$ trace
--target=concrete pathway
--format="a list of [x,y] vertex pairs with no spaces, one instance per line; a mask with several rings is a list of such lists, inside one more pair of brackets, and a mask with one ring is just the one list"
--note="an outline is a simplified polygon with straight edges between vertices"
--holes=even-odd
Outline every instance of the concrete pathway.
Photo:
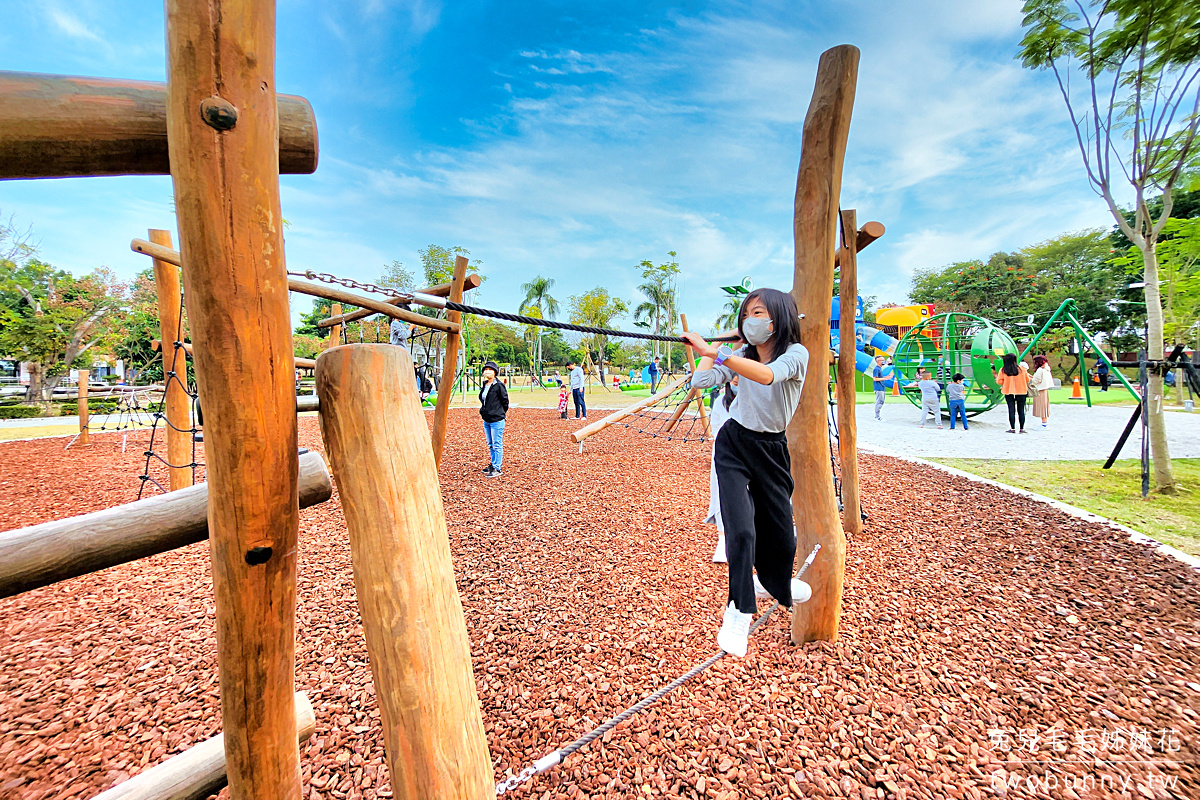
[[[873,420],[873,405],[857,405],[856,415],[859,444],[923,458],[991,458],[1017,460],[1104,460],[1109,455],[1133,411],[1132,407],[1115,407],[1053,404],[1048,428],[1042,428],[1039,419],[1027,416],[1026,435],[1008,434],[1007,407],[1000,406],[968,420],[970,429],[964,432],[960,426],[951,432],[948,419],[943,420],[944,430],[939,430],[931,419],[922,430],[917,424],[919,409],[902,398],[890,398],[883,410],[883,422]],[[1167,411],[1167,428],[1172,458],[1200,458],[1200,412]],[[1135,427],[1121,453],[1122,458],[1137,459],[1140,452],[1140,427]]]

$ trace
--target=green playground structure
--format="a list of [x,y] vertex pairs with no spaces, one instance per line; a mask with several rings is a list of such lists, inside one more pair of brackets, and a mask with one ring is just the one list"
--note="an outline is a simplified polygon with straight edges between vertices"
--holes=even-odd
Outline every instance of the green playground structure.
[[[1077,352],[1081,367],[1085,346],[1089,346],[1095,351],[1097,359],[1107,364],[1110,369],[1110,375],[1115,376],[1125,387],[1137,402],[1141,403],[1141,395],[1121,373],[1113,366],[1112,361],[1083,327],[1076,316],[1076,301],[1072,298],[1067,298],[1060,305],[1046,323],[1021,353],[1019,358],[1024,359],[1033,349],[1037,343],[1057,321],[1068,324],[1075,330]],[[1092,405],[1090,394],[1090,383],[1085,370],[1081,369],[1085,398],[1088,408]]]
[[[939,383],[946,384],[956,372],[965,375],[967,415],[974,416],[988,410],[1003,402],[1003,395],[994,374],[1002,365],[1002,356],[1007,353],[1018,354],[1017,346],[1011,337],[988,319],[962,312],[949,312],[928,318],[907,332],[895,347],[892,364],[900,378],[902,393],[915,405],[921,405],[920,392],[916,385],[918,369],[927,369]],[[944,391],[941,396],[943,410],[949,410]]]

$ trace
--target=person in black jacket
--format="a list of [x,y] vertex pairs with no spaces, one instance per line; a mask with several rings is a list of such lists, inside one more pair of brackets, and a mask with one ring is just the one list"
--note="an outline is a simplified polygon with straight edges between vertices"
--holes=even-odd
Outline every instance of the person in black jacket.
[[480,414],[483,420],[485,436],[490,454],[490,463],[482,471],[488,477],[497,477],[501,475],[503,451],[503,438],[506,414],[509,407],[509,400],[507,390],[504,384],[498,380],[498,367],[495,362],[489,361],[483,367],[484,383],[480,391],[479,398],[481,403]]

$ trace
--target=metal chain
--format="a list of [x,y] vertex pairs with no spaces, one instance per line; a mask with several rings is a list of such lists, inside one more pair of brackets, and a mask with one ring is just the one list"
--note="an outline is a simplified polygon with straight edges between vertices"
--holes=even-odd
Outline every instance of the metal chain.
[[390,297],[403,293],[398,289],[381,287],[372,283],[363,283],[350,278],[341,278],[328,273],[317,273],[311,270],[307,270],[303,272],[287,272],[289,276],[301,277],[326,283],[339,285],[348,288],[386,295]]
[[[497,784],[496,795],[500,796],[519,787],[536,775],[543,773],[558,765],[568,756],[600,737],[620,723],[647,707],[714,664],[725,656],[725,652],[721,651],[695,666],[669,684],[657,690],[643,699],[567,745],[550,753],[514,775]],[[812,564],[821,548],[821,544],[816,544],[794,577],[801,578]],[[780,605],[776,602],[750,626],[748,637],[752,635]]]

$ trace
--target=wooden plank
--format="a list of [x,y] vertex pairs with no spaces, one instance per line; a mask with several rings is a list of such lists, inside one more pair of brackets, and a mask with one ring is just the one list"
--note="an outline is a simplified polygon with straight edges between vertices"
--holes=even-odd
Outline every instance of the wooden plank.
[[[223,734],[219,734],[95,796],[92,800],[201,800],[220,791],[227,783]],[[299,743],[307,741],[315,730],[315,714],[306,693],[297,691],[294,700]]]
[[857,287],[857,234],[855,209],[841,211],[842,226],[847,233],[840,275],[840,309],[839,328],[840,344],[837,376],[838,402],[838,432],[844,531],[851,536],[861,534],[862,526],[856,441],[856,392],[855,381],[857,345],[856,341]]
[[[69,177],[142,174],[170,175],[167,132],[167,85],[153,82],[12,72],[0,72],[0,173],[0,179]],[[316,124],[312,107],[303,97],[277,95],[279,115],[278,167],[283,174],[308,174],[316,170],[318,155]]]
[[[0,597],[6,597],[202,541],[209,537],[207,513],[209,484],[201,483],[169,494],[157,496],[83,515],[23,528],[0,532]],[[299,506],[303,508],[324,502],[332,496],[332,484],[321,454],[311,452],[299,456]]]
[[801,320],[801,340],[810,353],[810,368],[798,407],[787,430],[795,488],[793,499],[798,535],[797,552],[809,553],[818,542],[823,547],[805,578],[812,588],[812,599],[792,609],[792,640],[797,643],[837,639],[841,609],[846,540],[839,517],[831,471],[817,466],[828,462],[829,451],[827,420],[827,371],[822,367],[829,354],[830,299],[832,295],[836,227],[842,172],[855,91],[859,50],[844,44],[826,51],[820,58],[813,94],[804,124],[794,212],[795,261],[793,295],[805,317]]
[[350,305],[354,305],[369,309],[371,313],[377,313],[409,323],[449,333],[460,329],[459,320],[461,315],[457,312],[449,312],[450,321],[425,316],[409,311],[404,310],[392,305],[324,284],[318,284],[292,279],[288,281],[288,288],[292,291],[329,299]]
[[[297,448],[293,346],[279,194],[279,134],[275,80],[275,3],[270,0],[166,0],[168,142],[183,266],[183,280],[200,400],[205,416],[210,538],[225,749],[231,800],[300,800],[301,786],[293,696],[298,519]],[[227,125],[236,109],[236,124]]]
[[572,433],[571,438],[576,443],[580,443],[589,437],[620,421],[642,409],[657,402],[666,397],[683,385],[688,380],[689,376],[683,376],[667,387],[648,397],[641,400],[602,419],[592,423]]
[[[168,424],[165,432],[168,464],[182,465],[191,462],[191,399],[186,390],[187,374],[186,358],[177,359],[173,343],[183,339],[182,310],[182,298],[178,266],[158,259],[153,259],[153,272],[157,294],[161,341],[169,343],[163,351],[165,394],[164,411]],[[193,470],[188,466],[169,467],[169,487],[172,492],[194,484]],[[148,233],[151,242],[161,247],[172,248],[171,233],[166,230],[150,229]],[[179,373],[179,380],[170,380],[171,371]]]
[[439,800],[443,798],[495,798],[495,785],[472,669],[466,625],[456,585],[438,475],[415,382],[414,364],[405,349],[383,344],[353,344],[330,349],[319,357],[316,378],[321,407],[321,427],[336,479],[350,540],[354,577],[391,775],[392,795],[399,800]]
[[[461,320],[461,312],[447,311],[447,320],[455,325],[455,329],[445,338],[445,352],[443,358],[441,378],[439,384],[431,437],[435,465],[440,466],[444,446],[448,416],[457,370],[457,364],[461,337],[458,331]],[[461,303],[469,261],[464,256],[456,256],[451,289],[448,299],[453,302]]]
[[[339,311],[334,313],[331,317],[320,320],[316,324],[317,328],[329,327],[342,323],[358,320],[372,315],[377,312],[366,309],[362,309],[344,314]],[[444,283],[417,290],[418,293],[438,297],[449,297],[453,283]],[[464,293],[474,289],[481,285],[482,277],[476,273],[470,273],[465,276],[463,288]],[[407,302],[407,296],[397,296],[388,297],[384,302],[392,305]]]

